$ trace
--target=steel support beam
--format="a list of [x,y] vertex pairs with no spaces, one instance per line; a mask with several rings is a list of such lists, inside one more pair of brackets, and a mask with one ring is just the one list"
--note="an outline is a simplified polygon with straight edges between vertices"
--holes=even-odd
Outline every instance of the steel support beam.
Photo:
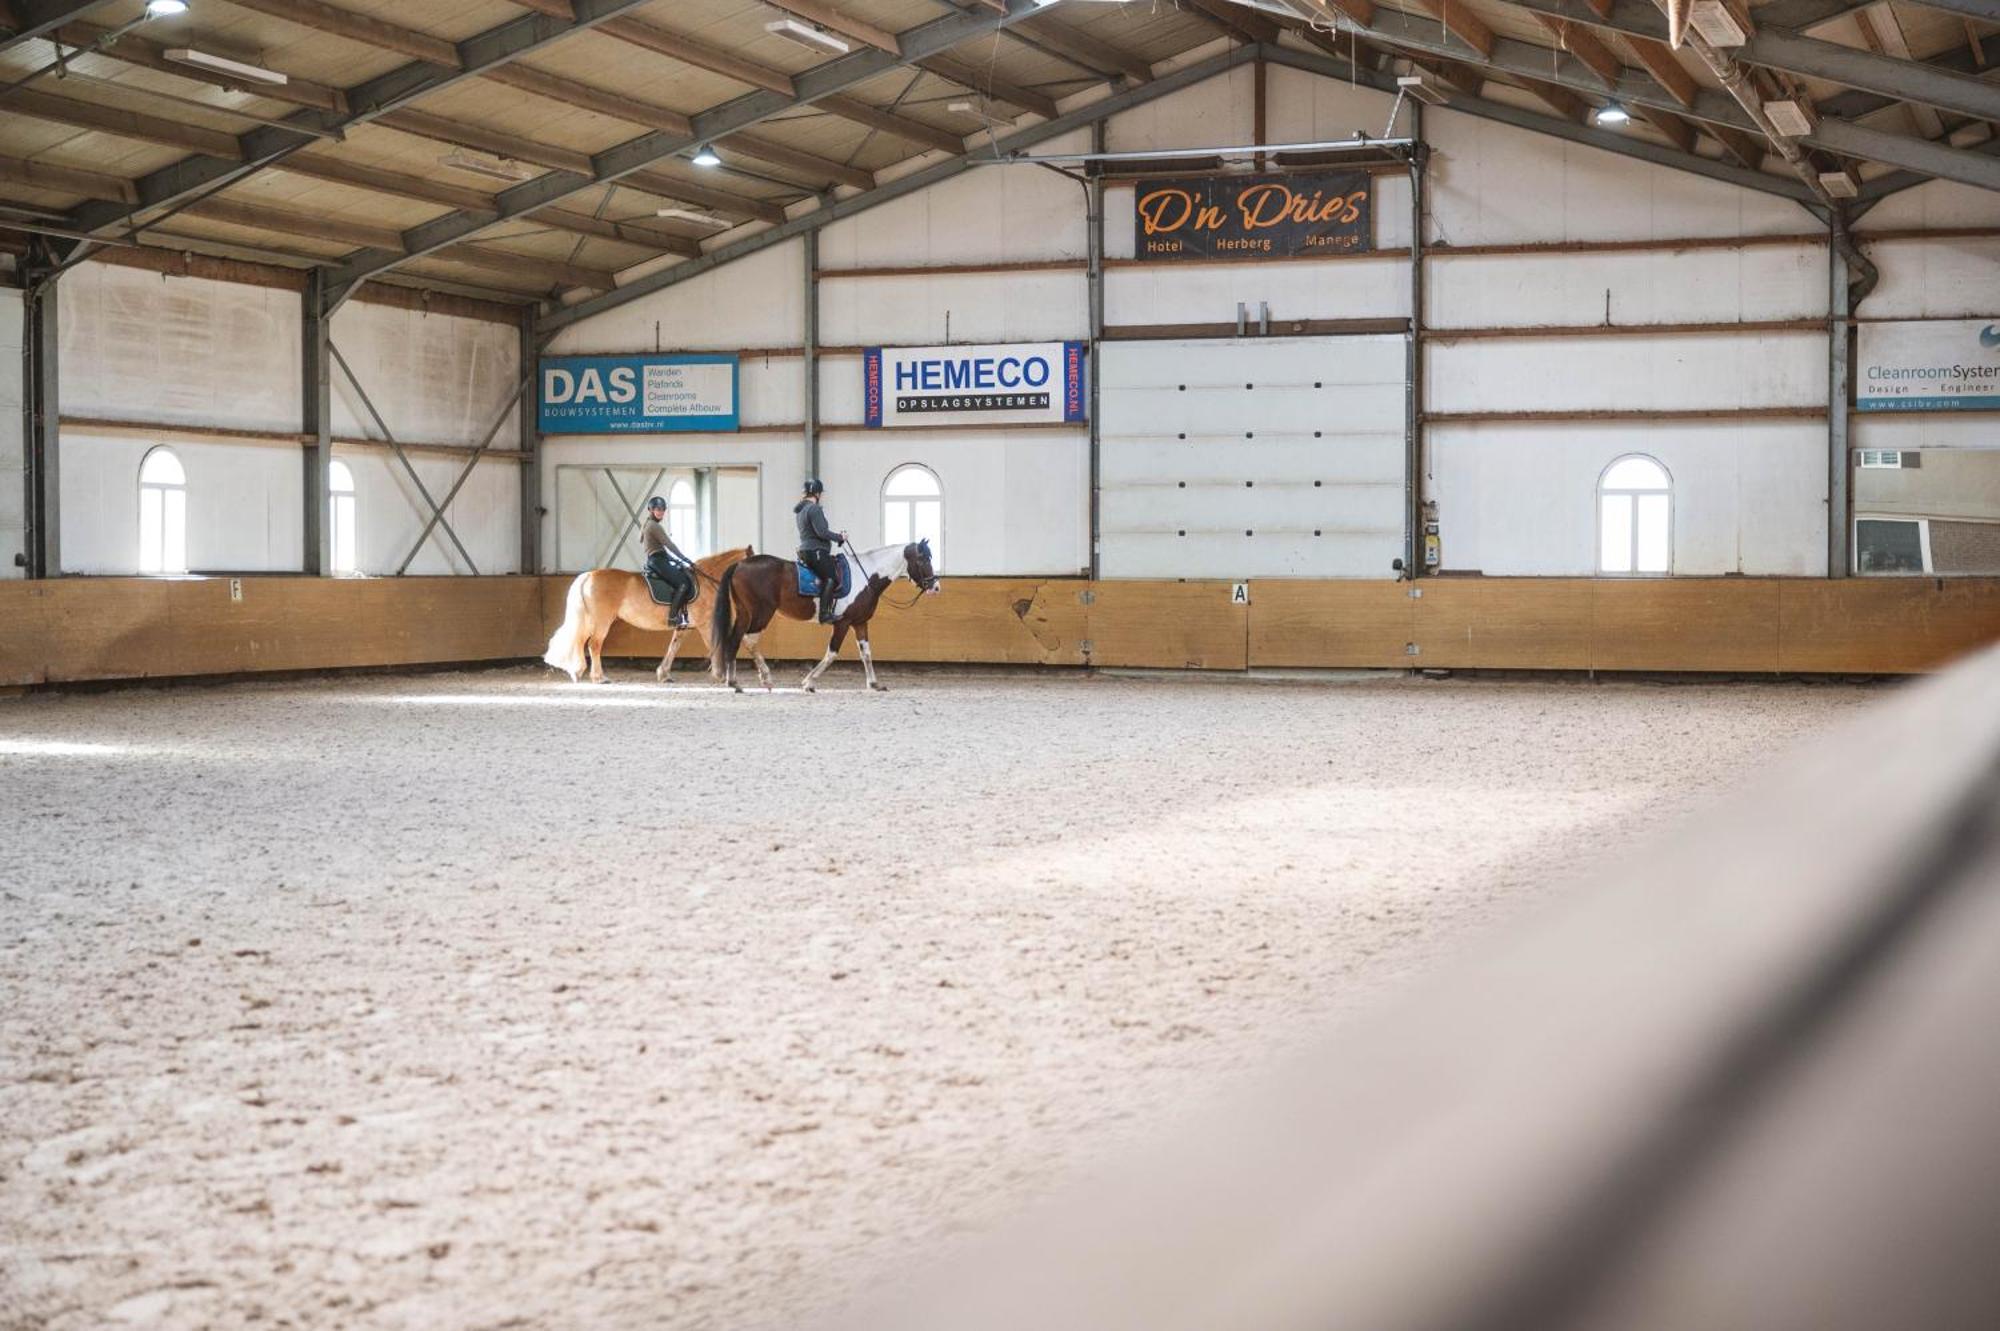
[[522,401],[518,419],[517,449],[522,453],[519,487],[520,499],[520,573],[537,574],[542,571],[542,516],[541,435],[538,422],[540,344],[535,331],[535,309],[530,305],[522,308],[519,325],[518,362],[521,369],[538,387]]
[[302,432],[306,437],[303,464],[303,521],[302,572],[310,576],[326,576],[333,572],[329,474],[332,458],[332,400],[331,325],[334,309],[328,305],[322,270],[311,270],[302,297]]
[[1423,104],[1414,100],[1408,103],[1409,126],[1408,137],[1414,140],[1409,159],[1409,185],[1411,190],[1409,280],[1410,317],[1406,343],[1405,575],[1413,580],[1425,574],[1422,539],[1424,494],[1423,484],[1425,383],[1423,333],[1426,297],[1424,262],[1424,191],[1428,149],[1423,140]]
[[[1694,173],[1742,187],[1811,204],[1817,202],[1797,178],[1771,174],[1545,114],[1454,92],[1446,105],[1454,111],[1542,133],[1654,164]],[[1282,46],[1265,46],[1265,58],[1275,63],[1336,79],[1349,79],[1348,64],[1319,54]],[[1364,71],[1358,80],[1385,92],[1395,92],[1391,77]],[[1469,51],[1449,58],[1476,62]],[[1661,99],[1671,97],[1655,84],[1653,88]],[[1510,45],[1505,38],[1497,46]]]
[[[444,522],[443,513],[460,491],[505,423],[508,413],[522,404],[524,396],[536,380],[536,370],[531,366],[526,366],[518,377],[516,389],[500,406],[486,430],[466,458],[454,482],[439,503],[432,505],[432,513],[396,571],[396,576],[402,576],[421,551],[434,527]],[[475,575],[479,572],[453,532],[452,541],[464,556],[471,572]]]
[[806,476],[817,477],[821,474],[820,442],[819,363],[820,306],[819,295],[819,239],[817,229],[805,233],[803,245],[803,281],[804,285],[803,352],[804,439],[806,450]]
[[[569,305],[544,316],[537,326],[544,335],[613,308],[898,198],[902,198],[976,168],[972,157],[962,156],[937,163],[866,192],[839,199],[752,236],[710,250],[700,258],[668,266],[628,282],[612,291]],[[1193,85],[1254,59],[1258,48],[1242,46],[1047,121],[1020,129],[997,140],[1001,153],[1023,149],[1095,123],[1104,118]],[[1345,76],[1346,64],[1335,62]]]
[[[329,336],[327,344],[331,358],[351,385],[396,458],[400,463],[432,516],[418,545],[419,550],[423,539],[428,539],[434,526],[441,527],[473,575],[478,573],[477,566],[442,513],[442,508],[433,498],[400,442],[396,438],[349,364]],[[411,561],[405,559],[403,569]]]
[[404,252],[371,248],[352,254],[333,271],[334,282],[344,288],[388,270],[403,262],[459,241],[497,222],[511,219],[625,176],[705,143],[723,139],[781,113],[844,93],[898,67],[939,55],[965,41],[997,30],[1040,9],[1037,0],[1004,0],[1003,10],[957,11],[899,34],[900,57],[870,46],[795,75],[792,96],[762,89],[692,117],[692,133],[652,132],[594,155],[588,176],[557,170],[502,191],[494,200],[497,214],[452,212],[404,232]]
[[[0,25],[8,29],[5,35],[0,37],[0,53],[23,42],[47,35],[63,25],[104,4],[107,0],[11,0],[11,6],[0,6]],[[13,18],[10,23],[4,17],[10,8]]]
[[23,451],[24,469],[23,549],[19,560],[27,577],[39,579],[61,577],[60,508],[60,347],[57,279],[52,274],[61,267],[62,252],[42,239],[30,241],[29,260],[23,271]]
[[[416,60],[340,92],[350,111],[344,114],[308,107],[287,118],[286,126],[260,126],[238,137],[234,156],[197,153],[141,177],[136,183],[137,201],[129,205],[95,201],[74,208],[63,225],[75,231],[92,232],[129,224],[149,212],[205,196],[315,144],[331,133],[336,136],[425,96],[484,73],[644,4],[647,0],[576,0],[573,23],[538,14],[524,14],[455,44],[460,65],[454,69]],[[344,294],[337,283],[329,292],[336,302]]]
[[[1101,577],[1101,500],[1102,426],[1100,416],[1102,369],[1101,348],[1105,325],[1104,261],[1105,253],[1105,185],[1101,162],[1090,165],[1087,195],[1087,266],[1089,339],[1087,373],[1089,452],[1088,548],[1090,578]],[[1104,118],[1099,118],[1091,124],[1091,152],[1098,155],[1107,151]]]
[[1827,578],[1846,578],[1850,571],[1851,489],[1852,465],[1850,437],[1852,380],[1851,272],[1836,235],[1847,223],[1837,214],[1830,221],[1829,261],[1827,519]]
[[[1689,105],[1646,73],[1631,69],[1615,80],[1605,80],[1574,57],[1531,43],[1505,38],[1496,39],[1490,56],[1484,56],[1457,39],[1440,33],[1433,24],[1396,11],[1377,10],[1370,25],[1345,24],[1382,45],[1437,56],[1513,76],[1618,101],[1628,106],[1655,109],[1761,136],[1761,128],[1728,94],[1703,89]],[[1911,136],[1872,129],[1826,117],[1798,143],[1987,188],[2000,188],[1991,166],[1970,155]],[[1569,5],[1552,6],[1552,0],[1535,0],[1529,8],[1558,7],[1567,15]],[[1464,110],[1463,99],[1454,98],[1453,105]],[[1601,137],[1591,141],[1609,146]],[[1683,157],[1704,161],[1690,153]]]

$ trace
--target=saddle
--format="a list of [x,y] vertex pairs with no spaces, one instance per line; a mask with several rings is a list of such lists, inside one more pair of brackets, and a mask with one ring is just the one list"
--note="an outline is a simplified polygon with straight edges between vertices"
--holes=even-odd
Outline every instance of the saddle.
[[[797,590],[800,595],[807,598],[817,598],[820,592],[820,580],[806,564],[800,562],[795,565],[797,572]],[[835,597],[845,597],[851,588],[852,568],[851,560],[836,554],[835,559],[838,576]]]
[[650,596],[654,603],[663,607],[671,607],[674,595],[671,585],[658,578],[647,569],[643,575]]

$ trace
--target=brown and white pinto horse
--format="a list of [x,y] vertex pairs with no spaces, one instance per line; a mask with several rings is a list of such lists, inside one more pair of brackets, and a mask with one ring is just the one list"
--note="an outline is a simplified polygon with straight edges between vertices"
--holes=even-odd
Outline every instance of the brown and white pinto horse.
[[[768,555],[750,557],[726,569],[715,599],[709,635],[711,674],[741,692],[736,680],[737,655],[742,646],[748,645],[764,688],[771,689],[771,672],[758,647],[758,639],[777,613],[798,620],[814,620],[817,613],[816,599],[799,594],[795,562]],[[850,548],[841,558],[855,568],[847,595],[837,602],[830,643],[824,655],[802,681],[803,690],[814,693],[816,680],[835,659],[848,632],[853,631],[870,690],[887,691],[876,679],[867,627],[884,593],[898,578],[907,575],[926,594],[939,589],[927,540],[898,547],[886,546],[864,553]]]
[[[568,589],[564,622],[553,635],[543,658],[548,665],[565,671],[574,682],[587,666],[592,683],[603,683],[602,647],[612,627],[621,620],[643,630],[665,631],[667,608],[654,601],[641,574],[615,569],[595,569],[579,575]],[[690,627],[704,633],[719,580],[726,568],[754,553],[748,546],[727,550],[695,561],[696,596],[688,606]],[[655,677],[660,682],[670,682],[670,674],[684,629],[675,629]]]

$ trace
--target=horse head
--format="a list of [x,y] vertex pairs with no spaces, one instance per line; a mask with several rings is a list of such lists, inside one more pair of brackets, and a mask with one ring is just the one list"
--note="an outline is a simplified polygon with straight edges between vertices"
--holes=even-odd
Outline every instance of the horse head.
[[904,546],[903,555],[908,575],[925,593],[933,593],[939,589],[939,580],[933,569],[933,558],[929,540],[925,539]]

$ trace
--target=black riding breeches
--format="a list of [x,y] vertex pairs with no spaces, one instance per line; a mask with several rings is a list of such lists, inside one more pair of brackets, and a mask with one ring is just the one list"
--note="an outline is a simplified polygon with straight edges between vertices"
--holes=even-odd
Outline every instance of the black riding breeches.
[[673,588],[673,608],[677,610],[686,605],[695,591],[693,578],[686,568],[677,564],[663,551],[655,551],[646,561],[647,572]]

